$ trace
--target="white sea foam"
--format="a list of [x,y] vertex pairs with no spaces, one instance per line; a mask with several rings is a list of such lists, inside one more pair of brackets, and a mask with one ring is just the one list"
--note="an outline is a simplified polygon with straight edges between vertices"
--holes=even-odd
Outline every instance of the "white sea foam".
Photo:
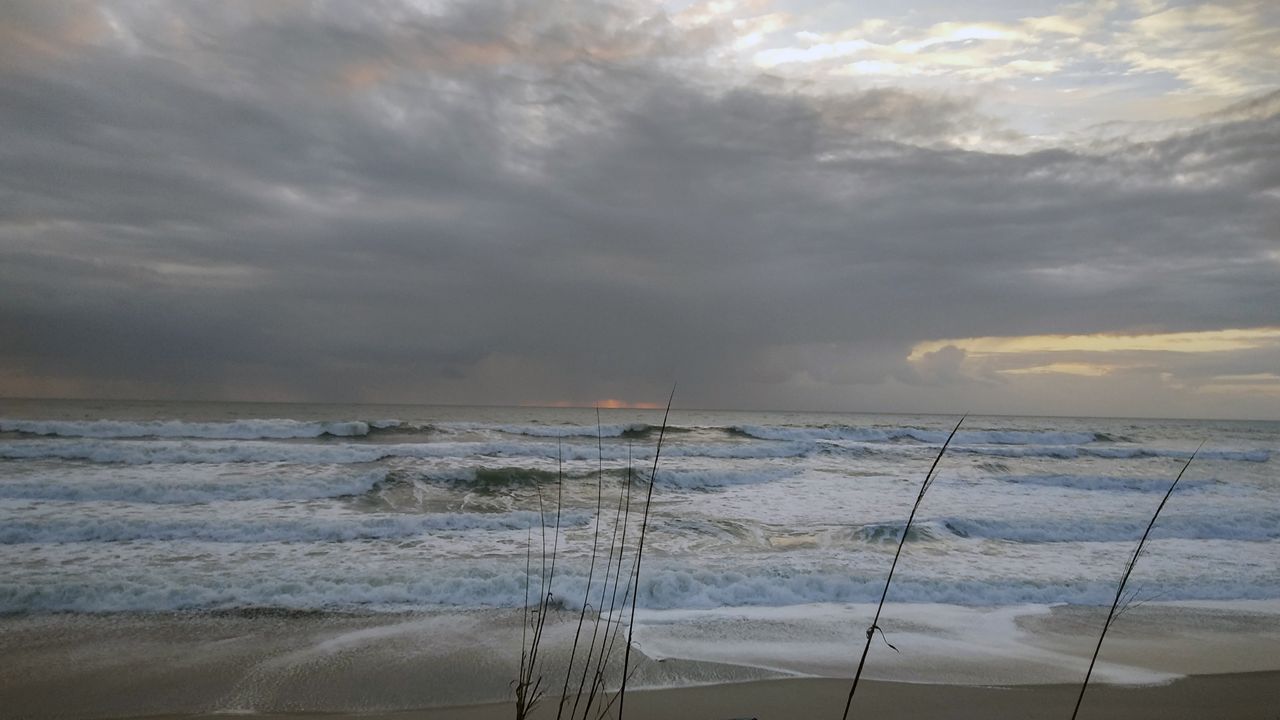
[[0,476],[0,498],[69,501],[115,501],[164,504],[193,504],[224,501],[272,499],[281,500],[306,500],[362,494],[387,478],[387,469],[356,469],[346,466],[290,465],[272,463],[231,465],[223,464],[162,464],[121,467],[94,465],[68,465]]
[[[1015,484],[1087,490],[1114,491],[1166,492],[1173,478],[1165,477],[1152,478],[1144,477],[1102,476],[1053,474],[1054,475],[1014,475],[996,476],[998,480]],[[1188,479],[1179,480],[1178,490],[1182,492],[1194,489],[1204,489],[1224,485],[1221,481],[1214,479]]]
[[[647,656],[662,659],[679,658],[762,668],[803,676],[840,677],[856,664],[863,631],[877,610],[874,603],[827,603],[778,607],[740,607],[703,610],[647,610],[637,613],[635,635]],[[1050,605],[1025,605],[994,607],[963,607],[931,603],[890,603],[880,621],[887,636],[903,653],[880,653],[863,677],[911,682],[974,684],[998,680],[1003,684],[1079,683],[1085,659],[1041,645],[1040,638],[1025,631],[1023,621],[1031,616],[1050,614]],[[1132,684],[1168,682],[1178,676],[1166,671],[1104,662],[1098,665],[1093,676],[1099,681]]]
[[496,424],[474,423],[449,423],[444,427],[455,430],[482,431],[486,430],[531,437],[564,438],[576,437],[591,438],[599,437],[616,438],[628,435],[642,435],[652,431],[656,432],[657,428],[645,423],[633,423],[590,425],[556,424]]
[[719,488],[737,485],[745,485],[771,482],[796,475],[796,471],[784,469],[775,469],[758,471],[710,470],[677,470],[659,469],[655,480],[660,485],[683,489],[698,489]]
[[[1064,459],[1073,459],[1081,457],[1090,457],[1107,459],[1162,458],[1188,459],[1193,451],[1148,447],[1124,446],[1099,447],[1043,446],[1010,447],[988,446],[953,446],[953,450],[965,453],[1014,458],[1027,457],[1042,457]],[[1270,461],[1271,451],[1263,449],[1226,449],[1210,448],[1201,450],[1195,454],[1198,460],[1215,460],[1263,463]]]
[[[923,523],[938,535],[944,532],[967,538],[1000,540],[1023,543],[1080,542],[1136,542],[1147,526],[1149,518],[1108,519],[1092,518],[1053,519],[1049,518],[990,519],[978,518],[944,518]],[[1188,539],[1254,541],[1274,540],[1280,538],[1280,513],[1253,513],[1219,517],[1187,516],[1163,514],[1152,532],[1151,539],[1175,538]]]
[[[291,561],[266,570],[249,566],[217,572],[102,573],[68,576],[50,572],[41,584],[0,584],[0,612],[65,611],[158,611],[206,608],[270,606],[298,609],[398,609],[429,606],[474,607],[521,607],[526,591],[522,560],[501,565],[483,562],[425,564],[415,572],[406,572],[404,565],[356,564],[339,574],[305,556],[310,545],[301,545]],[[642,575],[638,597],[639,606],[651,609],[683,609],[875,602],[883,588],[882,575],[854,576],[845,571],[786,570],[746,567],[736,570],[689,567],[655,567]],[[947,578],[924,578],[905,575],[895,578],[891,600],[900,603],[938,603],[970,607],[1066,603],[1093,605],[1108,604],[1114,594],[1114,579],[1067,578],[1050,581],[1014,578],[993,581]],[[1162,598],[1190,600],[1261,599],[1280,596],[1280,587],[1273,581],[1231,586],[1191,578],[1161,586]],[[551,591],[567,608],[577,609],[585,589],[585,567],[561,565]],[[183,547],[182,552],[203,552],[207,546]]]
[[[312,463],[365,463],[393,457],[432,458],[483,456],[549,458],[561,456],[567,461],[595,460],[599,455],[596,445],[528,442],[344,443],[282,443],[258,441],[166,440],[58,439],[0,441],[0,458],[13,459],[51,458],[121,464],[275,462]],[[798,457],[809,453],[813,448],[801,443],[769,445],[745,443],[668,445],[662,449],[664,457],[755,458]],[[611,444],[599,451],[604,460],[625,460],[628,455],[628,448]],[[637,452],[635,457],[638,462],[645,456]]]
[[[556,515],[525,511],[502,513],[438,513],[423,515],[395,514],[360,514],[281,517],[277,514],[221,514],[157,517],[150,513],[101,516],[59,513],[4,512],[9,509],[0,504],[0,517],[10,515],[0,527],[0,544],[103,543],[130,541],[198,541],[224,543],[321,542],[341,542],[362,539],[403,539],[430,533],[507,530],[519,530],[556,523]],[[586,525],[590,516],[580,512],[565,512],[558,520],[565,527]]]
[[[556,598],[582,597],[596,505],[597,442],[593,413],[572,411],[404,410],[407,420],[370,420],[367,436],[321,437],[309,421],[230,421],[211,427],[159,418],[125,428],[102,424],[60,429],[120,437],[36,437],[35,427],[0,429],[0,541],[0,578],[0,611],[167,609],[266,606],[304,609],[521,605],[526,542],[537,512],[536,483],[546,490],[563,469],[565,510]],[[1280,599],[1277,553],[1280,499],[1269,448],[1280,448],[1280,425],[1263,423],[1007,420],[975,420],[954,442],[916,523],[889,600],[986,606],[1008,603],[1111,602],[1116,578],[1157,499],[1141,493],[1163,493],[1190,447],[1208,441],[1161,521],[1137,571],[1144,588],[1167,599]],[[885,417],[831,423],[830,416],[698,412],[664,441],[642,575],[640,607],[705,608],[875,601],[921,476],[945,436],[943,420]],[[644,485],[656,442],[655,427],[630,420],[652,418],[617,412],[604,429],[603,455],[610,526],[629,451]],[[385,408],[338,410],[336,417],[383,418]]]
[[[673,469],[659,468],[655,481],[659,487],[686,489],[708,489],[770,482],[796,475],[796,470],[780,468],[762,470],[704,469]],[[499,466],[471,467],[440,468],[426,472],[421,479],[430,482],[465,484],[520,484],[538,481],[549,482],[555,480],[555,470],[536,468]],[[584,479],[594,481],[595,469],[584,472],[564,472],[564,478],[569,481]],[[634,469],[633,479],[639,483],[647,479],[650,468]],[[619,476],[622,472],[622,468],[611,468],[611,474]]]
[[803,457],[812,453],[815,449],[809,443],[787,442],[767,445],[750,443],[728,443],[677,445],[664,446],[662,453],[663,457],[699,457],[725,459],[758,459]]
[[[362,421],[333,421],[313,422],[284,419],[248,419],[220,422],[190,422],[174,420],[150,421],[95,420],[86,421],[0,419],[0,432],[13,432],[51,436],[97,438],[143,438],[147,437],[225,439],[277,439],[312,438],[324,436],[355,437],[368,435],[370,424]],[[399,422],[383,420],[377,427],[391,427]]]
[[[890,428],[841,426],[782,426],[734,425],[731,430],[757,439],[795,441],[843,440],[872,443],[880,443],[904,440],[913,440],[925,443],[940,444],[948,438],[950,431],[930,430],[912,427],[894,427]],[[1099,434],[1087,432],[991,430],[959,431],[952,442],[956,444],[1003,444],[1016,445],[1035,444],[1058,445],[1073,445],[1093,442],[1099,438]]]

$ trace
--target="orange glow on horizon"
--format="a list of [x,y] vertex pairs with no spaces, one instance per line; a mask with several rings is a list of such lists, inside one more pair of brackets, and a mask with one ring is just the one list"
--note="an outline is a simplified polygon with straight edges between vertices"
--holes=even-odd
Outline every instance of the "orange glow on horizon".
[[650,410],[663,409],[659,404],[648,402],[629,402],[624,400],[614,399],[604,399],[596,402],[595,406],[605,409],[648,409]]
[[603,409],[631,409],[660,410],[666,406],[650,402],[634,402],[613,398],[607,398],[589,403],[584,403],[566,400],[556,400],[547,407],[564,408],[593,408],[597,407]]

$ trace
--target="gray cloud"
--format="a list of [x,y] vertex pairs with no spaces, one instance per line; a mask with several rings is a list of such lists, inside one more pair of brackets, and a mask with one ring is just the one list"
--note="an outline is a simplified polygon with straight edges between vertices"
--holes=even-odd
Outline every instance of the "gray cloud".
[[[743,80],[705,64],[701,54],[721,40],[714,25],[691,32],[626,7],[562,3],[536,13],[526,3],[466,3],[429,17],[394,2],[332,7],[323,4],[71,5],[16,7],[0,70],[0,395],[65,392],[174,396],[511,402],[657,397],[675,376],[689,405],[946,409],[969,400],[957,357],[939,355],[924,373],[905,360],[915,342],[943,337],[1212,329],[1280,324],[1279,116],[1274,95],[1165,137],[1010,154],[970,149],[957,136],[1014,137],[969,98],[883,89],[820,92],[768,77]],[[1011,386],[996,410],[1060,399],[1050,388],[1028,398]],[[1223,373],[1262,372],[1269,357],[1232,356]]]

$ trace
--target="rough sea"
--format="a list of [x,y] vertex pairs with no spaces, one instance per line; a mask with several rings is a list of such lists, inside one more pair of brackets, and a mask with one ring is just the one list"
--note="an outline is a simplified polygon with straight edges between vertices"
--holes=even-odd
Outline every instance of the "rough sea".
[[[575,409],[328,405],[0,401],[0,614],[196,611],[260,608],[349,612],[521,607],[531,543],[535,564],[545,541],[559,552],[553,595],[567,608],[581,607],[597,518],[606,548],[631,466],[633,542],[652,465],[661,411],[607,410]],[[890,602],[974,608],[1110,604],[1122,568],[1164,492],[1192,451],[1204,444],[1162,515],[1130,584],[1134,602],[1280,600],[1280,422],[974,416],[968,418],[943,459],[913,527],[889,595]],[[696,411],[674,408],[657,469],[638,595],[642,611],[707,611],[875,602],[918,486],[956,418],[945,416]]]

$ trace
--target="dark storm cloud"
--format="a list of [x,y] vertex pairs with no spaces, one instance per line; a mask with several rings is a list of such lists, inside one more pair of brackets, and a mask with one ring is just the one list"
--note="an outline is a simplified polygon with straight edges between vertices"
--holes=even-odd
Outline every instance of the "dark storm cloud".
[[[1166,139],[1002,154],[968,149],[954,138],[1017,139],[968,100],[888,89],[825,93],[768,77],[739,81],[700,60],[721,38],[712,25],[693,32],[620,6],[469,2],[428,15],[398,4],[9,5],[0,56],[0,384],[0,394],[109,388],[160,395],[497,402],[656,396],[677,375],[689,404],[750,405],[854,403],[859,384],[941,385],[959,380],[959,358],[940,354],[919,368],[905,361],[915,342],[946,337],[1246,327],[1280,324],[1279,122],[1275,103],[1258,102]],[[807,395],[792,384],[836,389]],[[1236,356],[1231,373],[1252,368]]]

